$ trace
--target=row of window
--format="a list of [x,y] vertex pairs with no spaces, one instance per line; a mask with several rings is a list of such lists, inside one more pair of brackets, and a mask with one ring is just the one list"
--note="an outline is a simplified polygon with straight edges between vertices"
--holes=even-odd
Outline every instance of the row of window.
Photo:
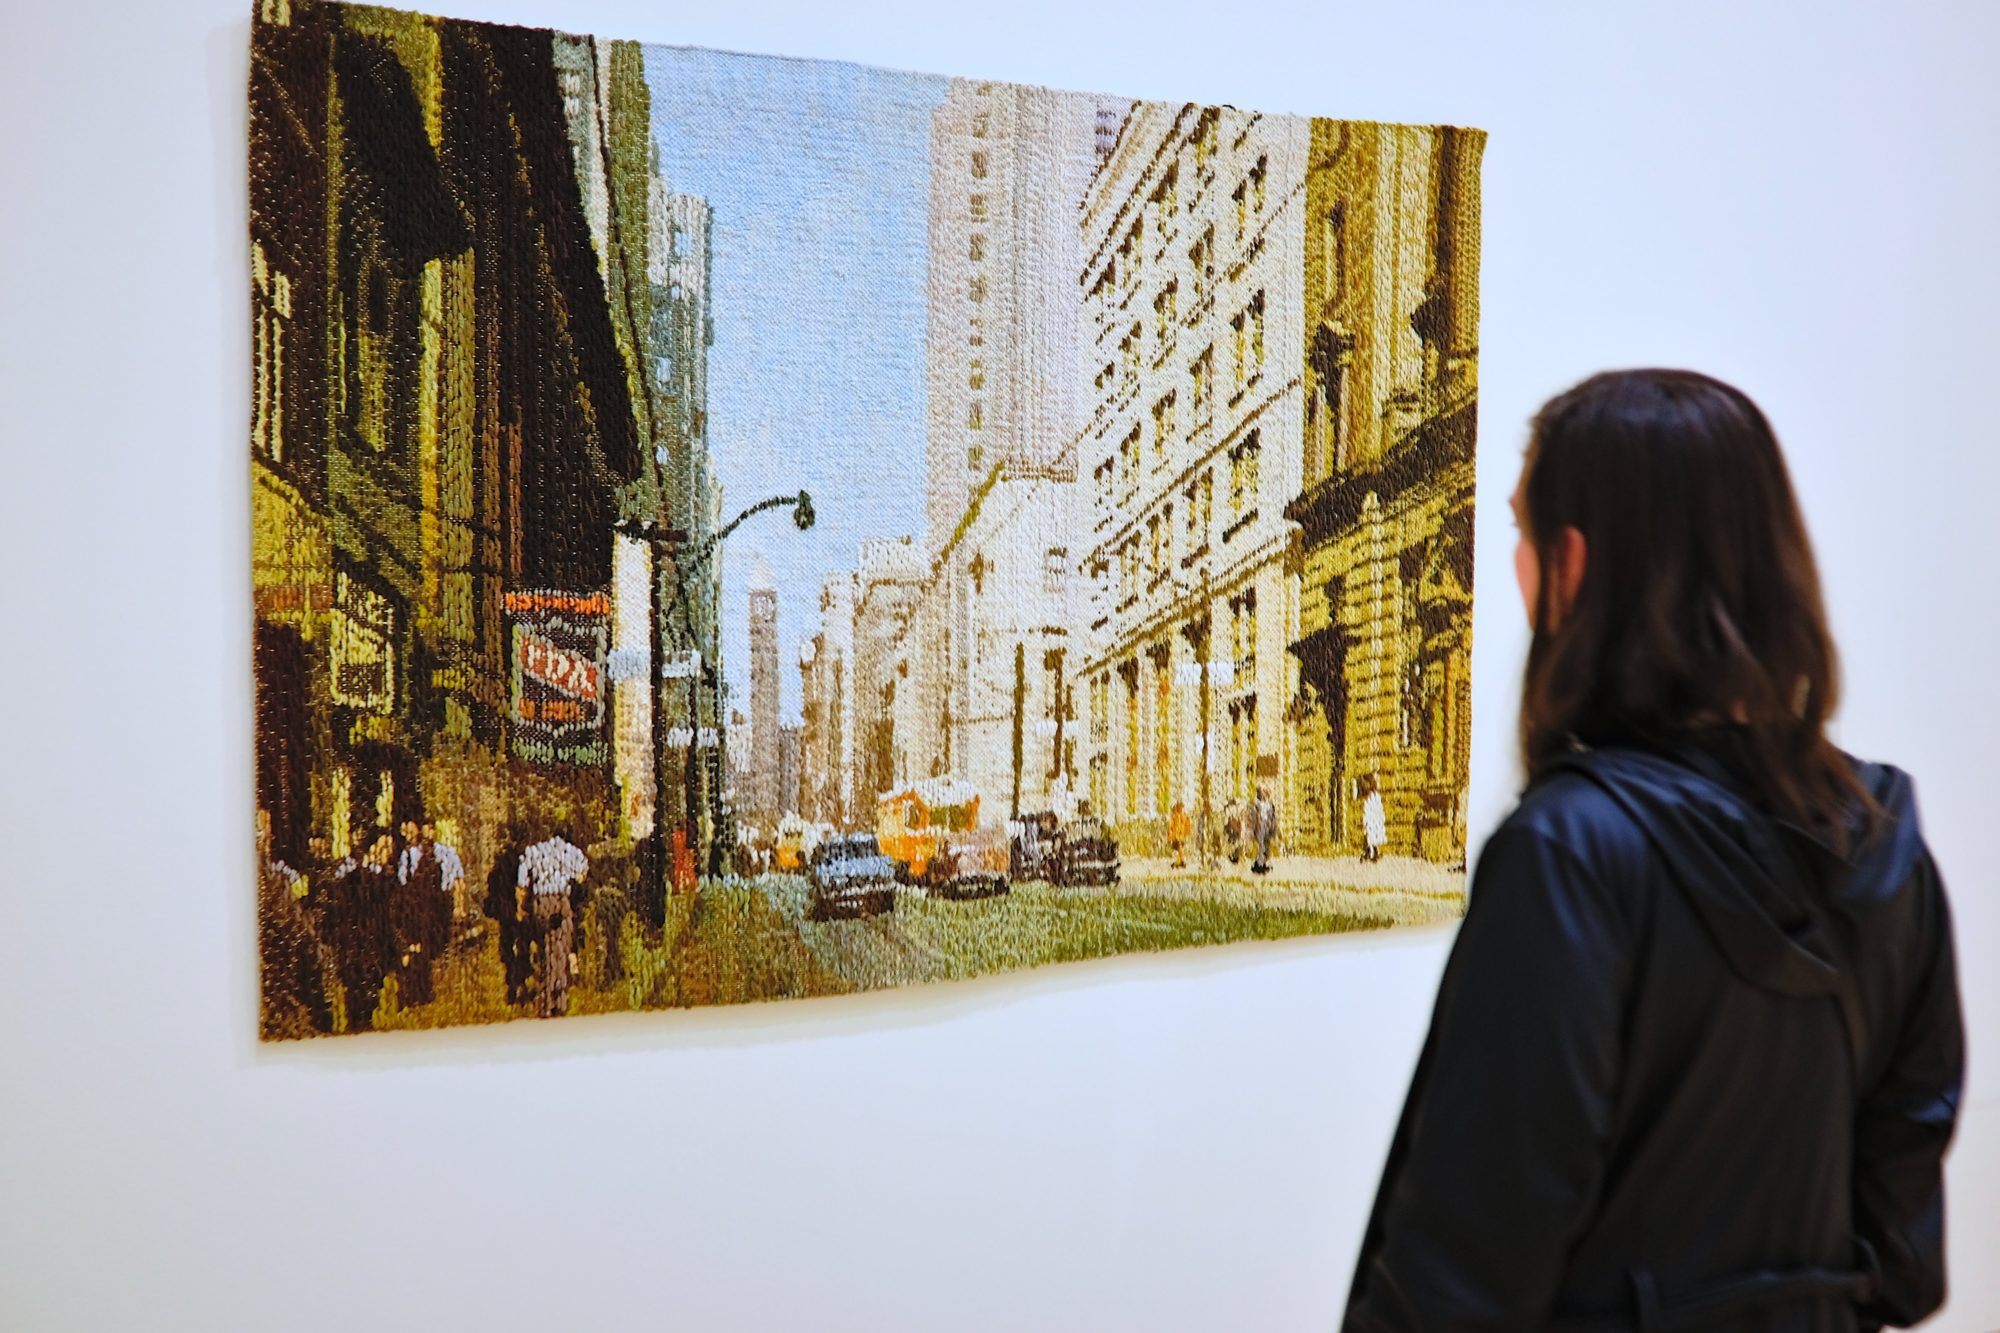
[[[1119,605],[1126,605],[1165,574],[1176,561],[1193,558],[1208,549],[1214,538],[1216,467],[1208,467],[1189,480],[1177,498],[1169,499],[1145,519],[1143,541],[1137,528],[1117,547]],[[1230,523],[1224,538],[1239,530],[1242,521],[1254,513],[1257,508],[1261,446],[1258,433],[1253,431],[1228,453]],[[1116,476],[1111,470],[1115,461],[1108,458],[1097,473],[1101,499],[1106,496]],[[1136,436],[1128,438],[1128,449],[1136,452]],[[1180,524],[1176,524],[1176,505],[1179,504]]]
[[[1266,360],[1266,297],[1262,288],[1229,320],[1233,373],[1233,392],[1241,393],[1263,371]],[[1143,372],[1145,337],[1141,325],[1135,321],[1121,340],[1118,360],[1105,362],[1094,378],[1094,386],[1101,395],[1126,383],[1135,382]],[[1178,283],[1169,283],[1155,299],[1155,334],[1156,358],[1165,356],[1176,334],[1175,324],[1178,313]],[[1214,345],[1199,353],[1190,368],[1191,394],[1198,421],[1214,381]]]
[[[1170,165],[1149,197],[1147,207],[1137,214],[1115,251],[1090,287],[1091,297],[1100,299],[1135,288],[1146,261],[1147,237],[1153,235],[1155,245],[1165,241],[1176,225],[1180,213],[1178,167]],[[1244,175],[1230,196],[1239,248],[1249,246],[1254,223],[1263,216],[1268,204],[1268,156],[1262,156]],[[1196,271],[1212,275],[1215,255],[1214,224],[1209,225],[1190,248],[1197,260]],[[974,196],[974,221],[985,219],[985,196]],[[1205,162],[1207,158],[1197,155],[1197,162]]]

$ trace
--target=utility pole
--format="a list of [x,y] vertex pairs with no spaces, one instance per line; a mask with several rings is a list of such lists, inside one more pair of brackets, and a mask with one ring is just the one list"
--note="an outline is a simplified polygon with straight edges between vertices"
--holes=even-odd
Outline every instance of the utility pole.
[[1012,741],[1012,785],[1010,803],[1010,819],[1018,820],[1020,813],[1020,799],[1022,772],[1024,761],[1024,736],[1023,732],[1026,692],[1025,669],[1025,644],[1017,640],[1014,656],[1014,671]]

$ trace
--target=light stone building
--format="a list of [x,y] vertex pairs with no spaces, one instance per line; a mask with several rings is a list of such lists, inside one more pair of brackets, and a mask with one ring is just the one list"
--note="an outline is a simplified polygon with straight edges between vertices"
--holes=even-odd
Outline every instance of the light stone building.
[[819,629],[800,649],[802,708],[799,769],[799,812],[809,819],[842,827],[865,825],[872,820],[872,802],[858,799],[855,766],[854,575],[843,571],[827,575],[821,588]]
[[1075,559],[1076,441],[1085,403],[1080,390],[1079,205],[1125,102],[1038,88],[957,80],[933,118],[929,288],[926,578],[918,592],[897,663],[897,687],[889,708],[891,769],[897,785],[944,775],[971,782],[991,809],[1044,809],[1072,780],[1069,674],[1082,654],[1074,639],[1069,588]]
[[855,576],[854,643],[854,713],[856,773],[852,785],[860,807],[856,812],[865,823],[873,807],[868,804],[895,784],[895,700],[905,678],[899,673],[904,635],[912,620],[928,567],[920,548],[909,536],[896,539],[873,539],[862,542]]
[[754,823],[770,824],[778,813],[778,788],[780,708],[778,605],[776,588],[769,569],[760,561],[752,576],[748,591],[748,633],[750,660],[750,711],[748,725],[747,788],[737,791],[738,808]]
[[1298,624],[1297,527],[1285,515],[1302,477],[1305,198],[1310,121],[1192,105],[1140,103],[1125,118],[1083,201],[1083,357],[1093,402],[1078,454],[1091,501],[1076,538],[1089,591],[1089,650],[1081,663],[1087,728],[1082,760],[1088,797],[1136,851],[1158,848],[1175,804],[1215,829],[1230,803],[1248,804],[1262,787],[1283,810],[1298,763],[1290,712],[1299,668],[1288,652]]

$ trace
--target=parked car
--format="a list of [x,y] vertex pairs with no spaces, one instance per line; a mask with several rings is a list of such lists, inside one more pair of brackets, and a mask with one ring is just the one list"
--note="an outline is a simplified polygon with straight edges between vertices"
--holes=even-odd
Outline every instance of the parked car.
[[1063,885],[1099,884],[1107,886],[1118,883],[1120,875],[1120,856],[1117,843],[1101,820],[1094,816],[1083,816],[1071,822],[1063,831],[1055,855],[1052,882]]
[[881,852],[874,833],[836,834],[818,844],[807,861],[809,878],[808,915],[815,920],[871,915],[895,909],[895,875],[893,863]]
[[1009,892],[1011,885],[1008,877],[1009,851],[1004,835],[997,829],[971,828],[943,834],[920,882],[931,896],[954,899],[986,897]]
[[1057,814],[1050,811],[1023,814],[1014,824],[1015,831],[1010,841],[1010,873],[1016,880],[1033,880],[1056,881],[1063,839]]

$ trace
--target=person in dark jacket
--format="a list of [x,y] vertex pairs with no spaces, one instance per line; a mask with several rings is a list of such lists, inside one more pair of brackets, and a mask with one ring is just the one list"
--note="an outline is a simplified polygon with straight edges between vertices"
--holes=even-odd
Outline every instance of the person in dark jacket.
[[532,925],[528,920],[519,881],[521,855],[528,841],[527,825],[517,821],[509,827],[505,843],[495,858],[487,879],[487,890],[483,903],[484,911],[495,923],[499,954],[503,969],[506,1001],[511,1005],[526,1002],[532,969]]
[[1521,729],[1530,781],[1518,807],[1486,843],[1358,1260],[1344,1325],[1347,1330],[1704,1330],[1710,1333],[1848,1333],[1921,1321],[1944,1300],[1942,1159],[1954,1131],[1963,1073],[1963,1038],[1949,909],[1904,773],[1844,755],[1823,737],[1836,677],[1811,551],[1777,444],[1763,415],[1740,391],[1690,372],[1636,371],[1594,376],[1538,414],[1514,507],[1523,535],[1517,566],[1532,625]]
[[402,824],[403,846],[396,859],[396,881],[391,890],[391,917],[398,947],[399,1003],[406,1007],[430,1003],[435,997],[434,966],[450,939],[451,900],[443,885],[442,867],[435,838],[424,831],[429,825],[410,818]]
[[390,837],[357,825],[352,835],[353,864],[329,885],[322,927],[333,952],[344,995],[347,1032],[370,1030],[385,978],[399,970],[400,953],[393,925],[394,849]]

